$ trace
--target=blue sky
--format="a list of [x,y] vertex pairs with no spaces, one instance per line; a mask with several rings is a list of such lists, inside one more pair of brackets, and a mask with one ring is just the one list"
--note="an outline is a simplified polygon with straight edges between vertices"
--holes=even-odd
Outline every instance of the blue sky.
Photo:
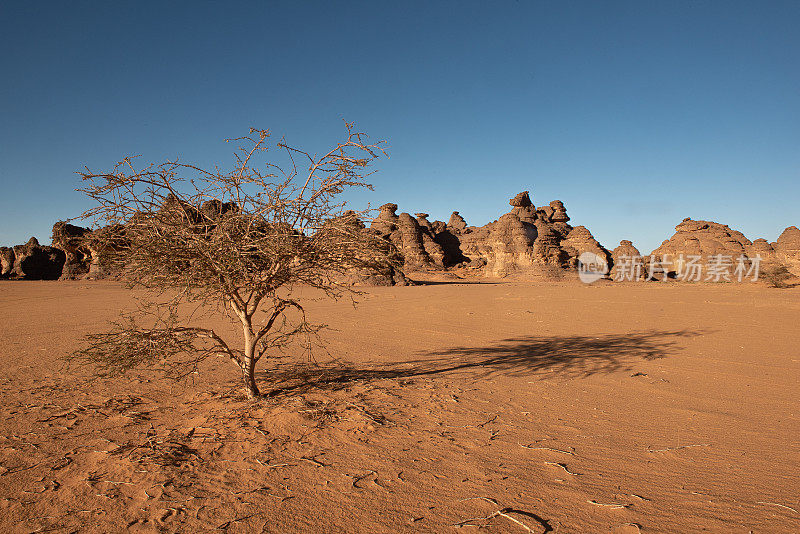
[[800,223],[800,2],[23,2],[6,1],[0,9],[0,245],[20,244],[32,235],[48,243],[53,221],[76,216],[90,205],[78,192],[77,169],[108,170],[123,156],[137,154],[156,162],[176,156],[202,165],[231,164],[230,148],[222,139],[245,133],[250,126],[266,128],[311,151],[320,151],[342,135],[342,119],[353,121],[374,137],[388,139],[390,158],[380,162],[373,193],[353,196],[355,207],[393,202],[409,213],[424,211],[443,221],[456,209],[473,225],[483,225],[508,211],[507,199],[527,189],[536,205],[562,199],[574,225],[584,224],[609,249],[628,238],[647,253],[670,236],[683,217],[711,219],[772,242],[786,226]]

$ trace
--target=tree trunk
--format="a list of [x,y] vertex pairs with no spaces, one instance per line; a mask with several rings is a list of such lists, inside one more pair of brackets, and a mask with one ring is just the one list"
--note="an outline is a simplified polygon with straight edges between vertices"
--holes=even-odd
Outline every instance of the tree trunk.
[[255,373],[256,358],[255,355],[256,345],[252,328],[252,322],[251,317],[243,313],[240,317],[243,325],[244,343],[244,362],[243,375],[246,392],[248,399],[254,399],[260,397],[260,392],[256,384]]
[[244,376],[245,388],[248,399],[254,399],[260,397],[260,392],[257,386],[255,376],[255,360],[251,358],[247,358],[245,362]]

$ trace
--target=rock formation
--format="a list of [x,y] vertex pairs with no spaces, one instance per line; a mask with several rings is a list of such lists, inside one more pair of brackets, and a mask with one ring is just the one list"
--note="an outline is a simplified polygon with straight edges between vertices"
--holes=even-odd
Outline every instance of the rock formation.
[[0,247],[0,278],[5,278],[10,276],[14,268],[14,262],[15,258],[14,253],[14,249],[10,247]]
[[612,255],[597,241],[586,227],[582,226],[577,226],[572,229],[560,245],[571,259],[579,257],[583,252],[590,252],[595,254],[604,260],[607,265],[612,264]]
[[452,231],[450,232],[457,233],[461,233],[467,230],[468,227],[466,222],[462,216],[460,215],[458,211],[453,211],[448,222],[446,227]]
[[569,218],[562,202],[557,200],[538,208],[532,203],[528,191],[523,191],[508,201],[512,209],[495,221],[481,227],[469,226],[459,212],[454,211],[446,224],[439,221],[429,222],[425,213],[417,213],[415,218],[394,215],[398,207],[394,204],[385,204],[370,227],[391,239],[405,257],[405,268],[409,271],[453,267],[481,270],[487,276],[504,276],[517,272],[575,267],[579,254],[589,251],[594,252],[610,263],[611,254],[599,244],[585,227],[572,227],[568,224]]
[[[389,240],[387,235],[379,234],[372,229],[368,229],[355,212],[350,210],[334,220],[346,228],[346,235],[351,236],[347,241],[356,240],[362,243],[359,248],[360,254],[356,257],[343,275],[335,275],[334,277],[338,283],[354,286],[383,286],[404,285],[408,284],[403,272],[397,266],[402,260],[398,255],[395,245]],[[375,250],[379,254],[371,254]]]
[[60,278],[65,280],[70,279],[76,279],[88,273],[90,269],[92,259],[90,250],[87,246],[87,236],[91,234],[91,229],[76,226],[63,221],[59,221],[54,224],[52,231],[52,246],[61,249],[65,254],[65,261]]
[[57,248],[46,246],[41,246],[35,237],[31,237],[27,244],[0,248],[0,275],[4,278],[11,278],[25,280],[54,280],[59,278],[66,259],[65,253]]
[[69,224],[61,220],[54,224],[52,232],[52,245],[65,253],[66,260],[64,264],[60,278],[65,280],[89,278],[95,279],[110,277],[117,274],[121,266],[113,265],[110,250],[124,246],[124,236],[125,228],[119,225],[109,226],[94,230]]
[[734,256],[745,255],[752,246],[752,242],[740,232],[732,229],[726,225],[710,221],[694,220],[687,218],[675,227],[676,233],[669,239],[651,253],[659,260],[670,259],[674,261],[680,261],[680,256],[699,255],[705,256],[721,254]]
[[797,258],[800,251],[800,230],[794,227],[787,228],[776,243],[770,244],[764,239],[757,239],[751,242],[743,233],[732,229],[727,225],[709,221],[695,220],[687,218],[675,227],[676,232],[669,240],[665,240],[645,261],[663,262],[663,266],[669,266],[669,275],[674,276],[684,272],[691,258],[700,258],[699,263],[706,264],[715,257],[721,257],[726,263],[731,262],[731,273],[735,270],[737,264],[741,261],[748,265],[756,258],[760,258],[760,269],[771,268],[781,264],[798,271],[797,263],[793,263],[793,257]]
[[775,254],[776,259],[782,263],[796,276],[800,276],[800,230],[795,226],[790,226],[785,229],[778,238],[776,242],[772,244]]
[[445,264],[445,254],[440,244],[436,242],[432,229],[433,225],[427,221],[427,214],[418,213],[416,219],[406,212],[396,216],[397,204],[388,203],[380,207],[378,216],[371,222],[370,229],[394,244],[403,256],[406,269],[410,271],[415,270],[424,270],[430,268],[443,268]]
[[[406,283],[402,271],[437,271],[453,269],[493,276],[550,274],[576,268],[580,254],[590,252],[602,258],[611,268],[610,278],[635,279],[648,278],[652,266],[667,266],[667,277],[675,277],[683,271],[692,257],[701,257],[703,262],[720,254],[735,264],[740,257],[746,259],[760,257],[763,265],[784,266],[800,277],[800,229],[794,226],[785,229],[776,242],[771,244],[763,239],[749,240],[740,232],[716,222],[686,219],[675,227],[676,233],[650,254],[643,257],[631,241],[624,240],[611,252],[604,248],[584,225],[572,227],[564,203],[557,199],[537,207],[526,190],[509,199],[510,210],[495,221],[480,227],[470,226],[458,211],[454,211],[447,222],[428,220],[428,213],[397,213],[398,205],[391,203],[383,204],[368,228],[354,213],[346,214],[364,235],[378,239],[397,250],[402,268],[375,268],[362,266],[353,270],[351,283],[366,285],[393,285]],[[0,247],[0,277],[32,279],[39,278],[98,278],[115,272],[115,266],[105,260],[115,248],[124,250],[127,236],[135,231],[136,216],[129,225],[103,228],[94,231],[61,221],[53,226],[53,247],[41,247],[35,239],[12,248]],[[178,217],[202,231],[214,231],[224,215],[238,210],[237,204],[209,201],[199,207],[184,205],[169,196],[158,213]],[[631,272],[630,263],[633,258],[640,258],[639,268]],[[624,264],[626,268],[621,278],[617,276]]]
[[645,273],[640,251],[636,248],[630,240],[621,240],[619,246],[613,249],[611,253],[612,257],[612,267],[610,273],[611,279],[620,281],[629,280],[635,281],[645,278]]

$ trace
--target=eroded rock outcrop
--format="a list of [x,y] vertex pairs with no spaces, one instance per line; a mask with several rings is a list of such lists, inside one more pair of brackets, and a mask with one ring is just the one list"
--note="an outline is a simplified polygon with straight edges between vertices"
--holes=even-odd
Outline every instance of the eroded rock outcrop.
[[66,280],[79,278],[89,272],[91,263],[91,252],[87,245],[87,236],[92,233],[90,229],[70,224],[64,221],[59,221],[54,224],[52,231],[52,246],[61,249],[65,254],[65,261],[60,278]]
[[[354,286],[383,286],[404,285],[408,284],[403,272],[398,266],[402,261],[394,244],[389,240],[387,235],[382,235],[367,227],[354,211],[350,210],[331,221],[331,225],[350,242],[358,242],[358,252],[355,256],[350,258],[350,264],[345,267],[345,271],[333,277],[339,283]],[[350,257],[349,253],[345,255]]]
[[[790,227],[785,230],[777,242],[771,244],[764,239],[756,239],[752,242],[740,232],[726,225],[710,221],[694,220],[687,218],[676,226],[676,232],[670,239],[665,241],[645,259],[670,265],[668,274],[681,277],[681,273],[685,273],[692,259],[706,265],[710,263],[724,263],[723,267],[730,266],[730,271],[739,279],[738,269],[748,268],[756,262],[759,266],[760,271],[773,270],[778,267],[785,266],[795,275],[800,275],[800,231],[795,227]],[[752,278],[743,275],[743,279]]]
[[89,278],[96,279],[116,276],[122,267],[115,264],[112,252],[117,249],[125,249],[125,228],[120,225],[113,225],[93,230],[60,221],[53,226],[52,235],[52,246],[63,251],[66,258],[59,278],[66,280]]
[[612,267],[610,273],[610,277],[614,280],[642,280],[645,276],[645,272],[643,268],[641,254],[639,250],[633,244],[631,240],[621,240],[619,245],[611,251],[612,261]]
[[468,227],[466,222],[464,218],[460,215],[458,211],[453,211],[451,215],[447,224],[447,228],[456,233],[461,233],[466,231]]
[[407,213],[396,214],[397,204],[388,203],[380,207],[378,216],[371,222],[370,229],[387,239],[394,244],[403,256],[405,270],[424,270],[430,268],[443,268],[445,264],[445,253],[439,243],[434,239],[433,225],[427,221],[427,213],[418,213],[416,219]]
[[[696,220],[686,218],[675,227],[676,233],[669,239],[664,241],[657,249],[653,250],[650,256],[654,262],[658,262],[669,271],[670,275],[682,273],[692,258],[700,257],[702,261],[707,261],[708,257],[720,256],[729,258],[734,262],[741,257],[748,258],[756,255],[756,249],[766,250],[761,242],[755,246],[744,234],[726,225],[710,221]],[[763,260],[771,259],[762,256]]]
[[0,262],[2,266],[3,277],[25,280],[55,280],[59,278],[66,259],[65,253],[58,248],[47,246],[41,246],[34,236],[25,244],[3,249],[0,253]]
[[0,278],[5,278],[10,277],[13,271],[14,267],[14,262],[15,258],[14,253],[14,249],[10,247],[0,247]]
[[753,243],[740,232],[733,230],[727,225],[709,221],[695,220],[687,218],[675,227],[677,233],[652,252],[656,255],[702,254],[706,255],[723,254],[744,254]]
[[582,226],[577,226],[572,229],[564,240],[560,244],[570,258],[573,259],[578,257],[585,252],[590,252],[598,256],[609,266],[612,262],[612,255],[597,241],[586,227]]
[[534,271],[540,268],[553,268],[560,269],[574,267],[580,254],[589,251],[594,252],[610,263],[611,255],[594,238],[587,228],[581,226],[574,228],[568,224],[569,218],[562,202],[557,200],[538,208],[533,204],[528,191],[523,191],[508,201],[512,209],[495,221],[481,227],[469,226],[458,211],[454,211],[446,224],[439,221],[429,222],[425,213],[416,213],[416,229],[402,216],[395,215],[396,204],[385,204],[372,224],[372,228],[389,236],[406,257],[406,268],[411,271],[429,268],[454,267],[479,270],[490,276],[503,276],[522,271]]
[[784,264],[794,276],[800,276],[800,230],[795,226],[790,226],[785,229],[778,238],[776,242],[771,245],[774,251],[777,260]]

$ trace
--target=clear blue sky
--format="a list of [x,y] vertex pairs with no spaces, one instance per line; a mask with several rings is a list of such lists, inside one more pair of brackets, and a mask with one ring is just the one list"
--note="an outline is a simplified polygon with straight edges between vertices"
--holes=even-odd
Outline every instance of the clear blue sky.
[[230,148],[221,140],[244,133],[251,125],[268,129],[309,150],[320,150],[342,133],[341,119],[354,121],[373,136],[389,140],[391,158],[381,162],[374,193],[353,198],[358,204],[396,202],[404,212],[424,211],[441,220],[458,209],[470,224],[483,225],[508,211],[507,198],[529,189],[535,205],[563,199],[575,225],[584,224],[609,249],[628,237],[646,253],[670,236],[683,217],[713,219],[744,231],[748,237],[774,240],[784,227],[800,223],[800,2],[201,2],[28,2],[7,0],[0,5],[0,245],[22,243],[32,234],[49,243],[52,222],[79,214],[89,204],[75,189],[82,166],[105,171],[125,155],[138,154],[153,162],[176,156],[205,165],[230,163]]

